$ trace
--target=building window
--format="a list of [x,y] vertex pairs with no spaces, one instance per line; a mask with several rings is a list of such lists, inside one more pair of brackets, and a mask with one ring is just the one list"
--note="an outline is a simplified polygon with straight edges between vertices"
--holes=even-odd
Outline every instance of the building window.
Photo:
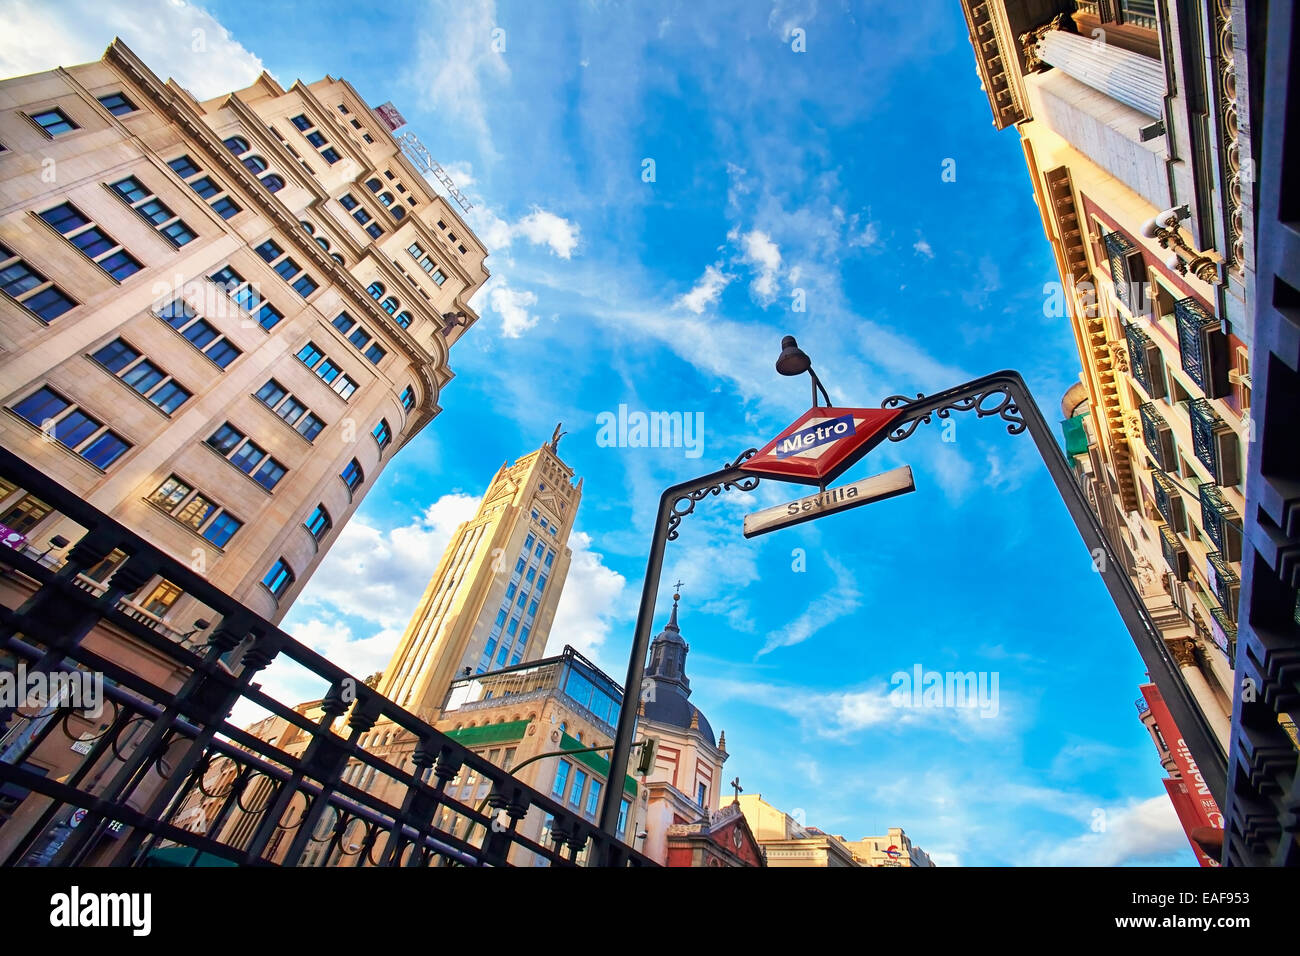
[[382,182],[377,178],[373,177],[366,181],[365,185],[372,193],[377,192],[382,188]]
[[52,137],[80,128],[73,122],[57,107],[30,115],[31,119],[49,135]]
[[133,446],[79,407],[48,387],[44,386],[11,407],[12,411],[101,470],[105,470]]
[[285,180],[277,174],[272,173],[265,176],[261,177],[260,181],[269,192],[276,193],[285,187]]
[[68,202],[38,214],[43,220],[54,228],[93,261],[106,273],[118,282],[143,269],[142,265],[119,244]]
[[319,543],[332,527],[332,521],[328,512],[323,505],[318,504],[307,520],[304,525],[314,540]]
[[707,793],[707,789],[705,783],[699,783],[697,786],[697,793],[696,797],[698,805],[703,808],[706,807]]
[[181,523],[198,532],[217,547],[223,547],[243,525],[242,521],[229,513],[205,495],[196,491],[176,475],[172,475],[148,496],[149,501],[175,518]]
[[286,560],[280,556],[262,580],[262,584],[278,599],[293,583],[295,579],[294,573]]
[[169,416],[190,397],[191,393],[123,340],[119,338],[102,347],[92,356],[96,361]]
[[308,298],[319,286],[311,277],[304,274],[300,277],[292,284],[292,288],[304,299]]
[[378,365],[381,360],[386,356],[386,351],[376,343],[373,343],[364,352],[365,357],[373,364]]
[[373,429],[372,433],[379,445],[381,451],[391,443],[392,437],[390,426],[386,419],[381,419],[379,423]]
[[386,207],[390,207],[395,200],[395,198],[392,193],[386,191],[381,193],[377,197],[380,203]]
[[201,171],[199,167],[195,165],[188,155],[184,155],[168,162],[168,166],[183,180],[187,180],[194,176],[197,176]]
[[585,811],[588,816],[594,817],[599,809],[599,802],[602,785],[600,781],[593,779],[589,789]]
[[224,457],[235,466],[269,491],[273,489],[287,472],[286,468],[263,449],[245,436],[227,421],[206,440],[206,444]]
[[377,224],[372,223],[372,224],[366,226],[366,232],[374,239],[380,238],[384,234],[382,228]]
[[183,300],[177,299],[156,311],[156,315],[179,333],[224,371],[242,352],[221,335],[213,325],[197,315]]
[[562,760],[558,762],[558,764],[555,778],[552,790],[552,794],[563,799],[571,766],[569,762]]
[[358,208],[353,213],[353,217],[359,224],[364,225],[369,222],[371,218],[368,212],[364,209]]
[[399,301],[394,297],[389,297],[382,302],[381,307],[384,311],[391,315],[395,313],[399,307]]
[[587,776],[585,772],[580,770],[575,770],[572,784],[569,791],[569,803],[576,807],[580,807],[583,793],[586,784]]
[[401,404],[404,410],[408,412],[412,410],[415,404],[415,394],[412,386],[408,385],[401,394],[400,399]]
[[328,164],[332,165],[340,161],[341,157],[333,147],[328,147],[319,154],[323,157]]
[[324,422],[308,410],[306,406],[272,378],[256,393],[256,397],[279,417],[310,442],[326,427]]
[[241,207],[228,197],[224,196],[212,202],[212,208],[224,219],[229,219],[241,210]]
[[394,317],[396,322],[402,329],[409,329],[414,319],[408,311],[403,311]]
[[118,92],[98,97],[99,102],[111,113],[116,116],[121,116],[136,111],[137,107],[122,93]]
[[341,373],[339,367],[331,360],[313,343],[309,342],[297,353],[297,357],[310,368],[337,393],[344,399],[350,398],[358,386],[349,376]]
[[352,210],[358,207],[358,201],[350,194],[343,194],[338,201],[346,210]]
[[250,155],[241,160],[246,169],[255,175],[259,175],[268,169],[268,163],[261,156],[255,155]]
[[171,241],[174,246],[179,247],[195,239],[195,234],[174,212],[151,193],[134,175],[110,184],[109,188],[153,227]]
[[354,492],[364,481],[364,475],[363,470],[358,460],[354,458],[348,464],[343,471],[340,476],[350,492]]
[[315,126],[305,115],[300,114],[291,118],[292,124],[300,131],[305,131]]
[[272,240],[266,240],[255,248],[255,252],[268,263],[273,262],[284,254],[284,250]]
[[25,261],[17,256],[5,246],[0,245],[0,289],[34,315],[47,322],[74,308],[76,303]]
[[628,812],[630,808],[629,800],[623,799],[620,804],[619,816],[617,826],[617,830],[620,835],[624,833],[626,826]]
[[247,152],[250,148],[248,142],[240,136],[233,136],[223,140],[223,143],[230,152],[236,156],[240,156]]
[[381,283],[375,282],[370,284],[367,290],[371,297],[378,301],[383,295],[385,291],[385,288]]
[[143,603],[144,610],[153,615],[160,618],[167,614],[183,592],[180,587],[164,579],[155,588]]

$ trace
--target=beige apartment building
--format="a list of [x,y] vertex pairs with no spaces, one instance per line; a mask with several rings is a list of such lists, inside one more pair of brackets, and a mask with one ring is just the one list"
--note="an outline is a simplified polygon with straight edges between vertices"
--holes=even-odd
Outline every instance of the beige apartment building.
[[[488,277],[482,244],[404,154],[388,128],[346,81],[330,77],[284,89],[266,73],[246,89],[200,103],[173,81],[162,82],[119,40],[98,61],[0,82],[0,275],[0,442],[264,616],[278,622],[391,458],[440,412],[441,391],[450,381],[449,349],[477,318],[468,301]],[[42,553],[55,536],[75,541],[79,533],[34,496],[0,487],[0,524]],[[189,631],[201,613],[171,583],[157,579],[135,594],[136,612],[168,634]],[[121,556],[115,553],[92,572],[101,583]]]
[[998,128],[1016,129],[1061,283],[1044,289],[1047,313],[1071,324],[1083,373],[1062,401],[1068,454],[1074,456],[1076,475],[1134,581],[1218,744],[1226,755],[1230,732],[1246,462],[1252,397],[1249,352],[1253,306],[1252,176],[1245,122],[1247,102],[1241,4],[1220,0],[1195,5],[1157,4],[1143,0],[963,0],[978,72]]
[[[99,61],[0,82],[0,444],[268,620],[279,621],[393,456],[440,412],[452,346],[477,318],[468,301],[487,279],[484,247],[406,155],[388,127],[347,82],[331,77],[285,89],[265,73],[246,89],[203,102],[153,72],[117,40]],[[111,720],[73,715],[56,728],[46,710],[21,707],[0,729],[0,762],[59,781],[87,771],[82,759]],[[0,480],[0,540],[55,570],[86,531],[17,483]],[[136,586],[135,573],[113,608],[166,638],[195,649],[221,626],[221,618],[158,574]],[[50,860],[76,820],[72,806],[8,785],[0,791],[0,859]],[[81,647],[168,691],[180,689],[189,669],[105,618],[80,640]],[[108,592],[125,555],[114,550],[75,576],[75,585],[97,596]],[[0,602],[18,609],[36,590],[37,580],[13,569],[0,576]],[[141,735],[137,725],[87,777],[89,789],[104,785]],[[138,806],[149,800],[160,778],[152,770],[133,791]],[[222,657],[221,666],[239,667],[237,648]],[[113,850],[105,846],[84,859],[93,865]]]
[[902,828],[890,827],[885,835],[864,837],[860,840],[844,842],[859,865],[873,867],[935,867],[928,853],[913,843]]

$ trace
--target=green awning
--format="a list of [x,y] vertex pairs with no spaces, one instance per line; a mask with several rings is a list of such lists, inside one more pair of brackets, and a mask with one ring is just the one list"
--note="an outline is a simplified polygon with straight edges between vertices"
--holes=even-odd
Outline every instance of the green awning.
[[1084,419],[1088,413],[1084,413],[1062,421],[1062,426],[1065,442],[1065,449],[1067,456],[1074,456],[1087,453],[1089,445]]
[[524,736],[529,722],[525,720],[489,724],[473,727],[467,727],[445,732],[447,736],[455,740],[463,746],[471,749],[489,745],[518,741]]

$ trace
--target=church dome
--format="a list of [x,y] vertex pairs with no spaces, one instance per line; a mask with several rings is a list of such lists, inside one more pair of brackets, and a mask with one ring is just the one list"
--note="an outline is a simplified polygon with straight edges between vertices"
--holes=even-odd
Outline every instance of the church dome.
[[700,710],[688,700],[690,693],[690,684],[685,672],[685,661],[689,648],[682,636],[677,622],[679,595],[675,594],[669,622],[651,644],[650,662],[645,673],[646,684],[643,691],[642,712],[645,719],[685,730],[696,727],[710,746],[717,746],[714,734],[709,723]]

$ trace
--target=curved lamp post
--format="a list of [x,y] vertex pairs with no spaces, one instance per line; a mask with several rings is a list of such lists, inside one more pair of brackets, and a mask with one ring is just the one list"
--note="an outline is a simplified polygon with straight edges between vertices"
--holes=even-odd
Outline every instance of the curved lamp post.
[[[889,395],[880,406],[901,411],[889,427],[888,440],[896,443],[912,436],[920,425],[951,417],[954,412],[974,412],[977,418],[995,417],[1005,422],[1008,434],[1029,432],[1088,550],[1101,560],[1094,562],[1148,670],[1165,701],[1205,781],[1219,805],[1224,806],[1227,760],[1206,718],[1195,701],[1138,592],[1092,510],[1052,432],[1019,372],[1005,369],[928,396]],[[731,490],[751,491],[759,484],[759,477],[738,467],[758,452],[753,447],[719,470],[669,487],[660,498],[640,605],[600,821],[601,829],[612,837],[604,865],[621,865],[616,829],[622,787],[613,785],[625,776],[633,735],[666,543],[677,538],[681,521],[704,498]],[[813,382],[813,407],[817,407],[818,390],[826,396],[810,360],[791,336],[784,336],[776,368],[781,375],[795,376],[808,372]]]

